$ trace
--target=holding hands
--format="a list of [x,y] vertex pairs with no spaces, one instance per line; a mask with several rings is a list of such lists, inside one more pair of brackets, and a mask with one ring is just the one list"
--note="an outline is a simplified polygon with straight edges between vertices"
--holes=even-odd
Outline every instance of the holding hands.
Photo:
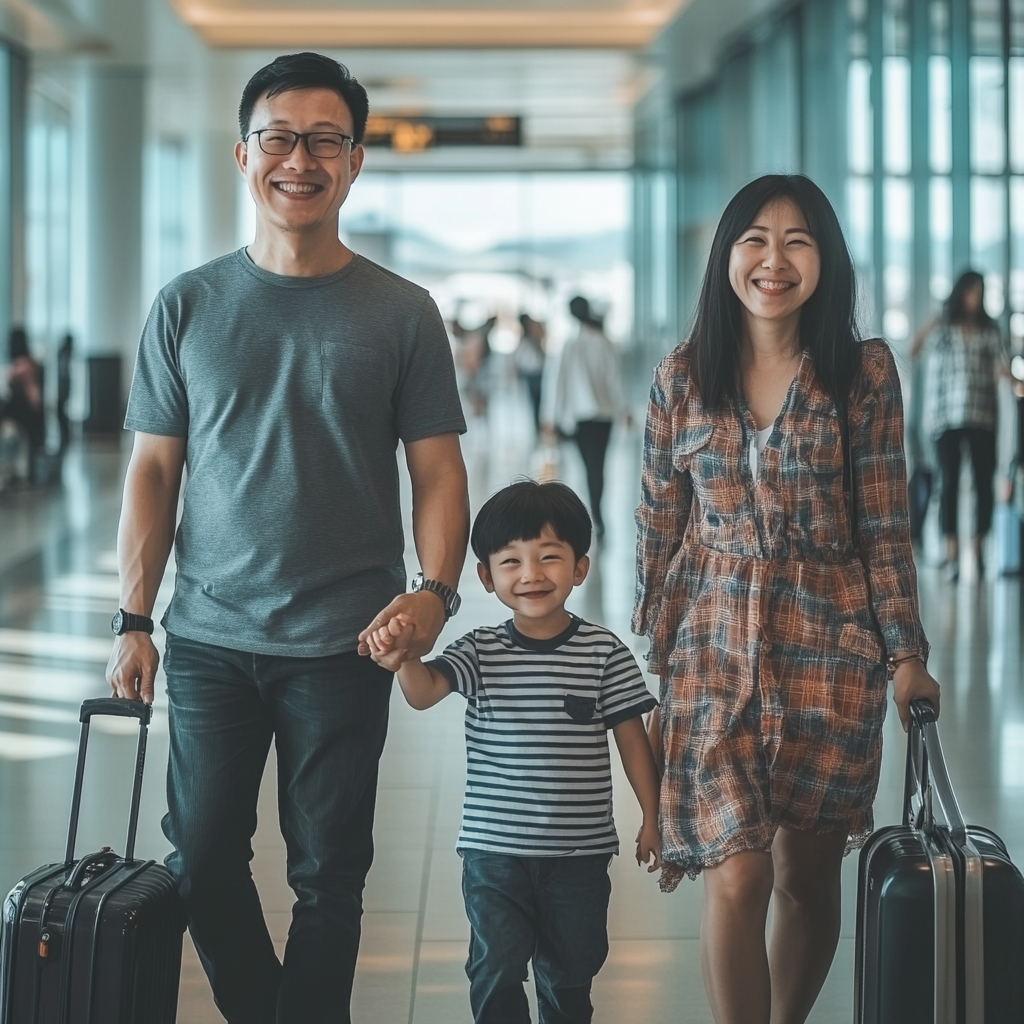
[[445,610],[443,600],[433,591],[398,595],[360,634],[358,640],[358,652],[390,671],[396,671],[408,660],[421,657],[430,652],[445,622]]

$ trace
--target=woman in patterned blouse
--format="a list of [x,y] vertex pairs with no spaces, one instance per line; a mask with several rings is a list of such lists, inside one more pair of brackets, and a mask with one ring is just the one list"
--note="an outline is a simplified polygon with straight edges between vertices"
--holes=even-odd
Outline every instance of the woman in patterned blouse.
[[970,454],[977,497],[972,551],[978,576],[984,578],[982,543],[991,526],[994,500],[993,481],[996,467],[997,377],[1010,375],[999,327],[984,308],[984,278],[977,271],[967,270],[958,279],[946,303],[942,317],[916,338],[909,353],[915,358],[927,344],[928,357],[924,396],[924,425],[936,443],[941,475],[940,520],[946,543],[946,578],[953,583],[959,579],[958,516],[961,450],[965,441]]
[[[651,731],[663,776],[661,803],[663,889],[672,890],[684,874],[706,876],[701,941],[706,990],[718,1024],[762,1024],[805,1021],[828,972],[839,936],[841,858],[872,831],[871,808],[878,781],[887,676],[893,674],[896,706],[906,727],[911,698],[926,697],[938,708],[938,686],[924,668],[929,648],[920,621],[908,521],[900,382],[884,341],[858,341],[853,267],[835,214],[821,190],[805,177],[771,175],[747,184],[728,205],[713,241],[691,337],[666,357],[656,371],[648,414],[638,541],[638,590],[633,629],[650,637],[649,667],[662,678],[660,720]],[[764,943],[766,913],[774,893],[774,922],[770,949]]]

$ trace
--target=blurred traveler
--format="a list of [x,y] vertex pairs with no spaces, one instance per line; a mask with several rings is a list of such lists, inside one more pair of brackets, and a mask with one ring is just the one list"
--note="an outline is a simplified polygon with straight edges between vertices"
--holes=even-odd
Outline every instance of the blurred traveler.
[[[348,71],[329,57],[307,53],[280,57],[254,75],[243,91],[235,156],[257,207],[256,238],[249,246],[175,278],[157,297],[142,337],[125,425],[136,432],[118,535],[121,602],[108,677],[117,696],[151,702],[158,659],[150,616],[173,539],[176,543],[175,591],[164,620],[170,733],[166,834],[175,848],[167,860],[186,903],[190,930],[221,1012],[231,1024],[308,1024],[313,1021],[348,1022],[365,878],[373,857],[372,831],[379,759],[384,742],[393,669],[401,657],[429,652],[453,606],[468,535],[468,499],[458,434],[465,429],[446,331],[428,292],[351,253],[338,237],[338,213],[362,164],[368,97]],[[296,895],[283,965],[276,955],[249,868],[260,781],[272,739],[277,752],[280,826],[287,846],[287,878]],[[396,451],[402,440],[412,481],[414,538],[427,581],[422,591],[407,595]],[[409,626],[390,661],[373,662],[360,634],[383,605],[383,621],[401,613]],[[179,489],[185,464],[188,470],[181,525],[174,533]]]
[[490,389],[490,349],[489,335],[496,323],[496,318],[492,316],[476,328],[465,328],[457,318],[452,324],[452,333],[456,342],[455,358],[461,392],[475,417],[484,417],[488,409]]
[[65,453],[70,441],[70,421],[67,410],[71,392],[71,380],[73,349],[73,338],[71,334],[66,334],[62,340],[57,353],[57,404],[56,409],[60,435],[60,454]]
[[[938,709],[939,689],[925,668],[929,647],[921,624],[907,513],[901,386],[892,352],[882,340],[860,342],[856,327],[855,276],[837,216],[822,191],[803,175],[767,175],[746,185],[728,204],[714,236],[692,334],[657,367],[648,413],[638,525],[638,587],[632,629],[650,637],[649,669],[662,678],[660,727],[650,729],[661,771],[662,889],[672,890],[684,876],[705,875],[701,951],[708,998],[717,1024],[798,1024],[806,1020],[829,971],[840,934],[842,857],[868,837],[879,776],[888,677],[905,726],[912,698],[925,697]],[[765,923],[770,901],[774,904],[770,947],[766,948]]]
[[601,506],[604,486],[604,465],[613,422],[620,416],[630,422],[621,384],[621,373],[615,349],[604,332],[602,319],[594,314],[587,299],[577,295],[569,303],[570,314],[578,321],[578,333],[564,345],[551,373],[544,379],[543,422],[550,429],[557,428],[576,440],[586,471],[591,512],[597,537],[604,537],[604,524]]
[[28,455],[28,480],[33,483],[38,477],[45,441],[45,412],[43,400],[43,367],[30,353],[26,331],[17,326],[11,330],[9,337],[9,364],[7,374],[8,398],[3,410],[3,417],[17,423],[24,433]]
[[1010,374],[999,328],[984,309],[984,278],[971,269],[959,277],[946,303],[943,313],[929,330],[918,333],[910,350],[914,358],[924,349],[927,356],[924,398],[924,426],[936,443],[941,478],[940,509],[941,528],[946,540],[947,579],[954,582],[959,578],[958,505],[962,447],[967,446],[971,460],[976,498],[976,516],[972,547],[979,578],[984,578],[982,543],[991,526],[994,500],[993,483],[996,465],[997,376]]
[[518,318],[523,332],[514,354],[514,363],[519,376],[526,386],[533,411],[535,427],[539,434],[541,423],[541,398],[542,382],[545,360],[546,329],[544,324],[524,313]]

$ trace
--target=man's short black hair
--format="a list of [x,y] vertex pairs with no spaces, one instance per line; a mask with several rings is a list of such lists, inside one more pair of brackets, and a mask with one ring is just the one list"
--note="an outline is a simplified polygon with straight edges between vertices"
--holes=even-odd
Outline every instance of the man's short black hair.
[[490,497],[481,508],[473,525],[470,542],[479,561],[487,566],[490,556],[516,541],[537,540],[546,525],[550,526],[558,538],[571,546],[577,561],[587,553],[591,544],[592,528],[590,517],[582,501],[572,489],[560,482],[539,483],[531,479],[511,484]]
[[352,116],[354,143],[360,144],[364,137],[369,108],[367,93],[345,66],[329,57],[314,52],[304,52],[280,56],[254,74],[243,90],[238,113],[240,133],[243,139],[248,135],[253,109],[257,101],[264,96],[270,98],[290,90],[306,88],[324,88],[336,92],[345,102]]

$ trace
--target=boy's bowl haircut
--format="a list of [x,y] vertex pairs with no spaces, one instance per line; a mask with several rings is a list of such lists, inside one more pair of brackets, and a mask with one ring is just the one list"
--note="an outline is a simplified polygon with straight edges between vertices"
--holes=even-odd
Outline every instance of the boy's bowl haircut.
[[577,561],[589,551],[592,538],[591,519],[582,501],[572,489],[560,482],[539,483],[532,480],[522,480],[505,487],[490,497],[481,508],[473,525],[470,541],[472,549],[481,563],[488,565],[490,556],[514,542],[538,539],[546,525],[550,526],[558,538],[571,546]]

